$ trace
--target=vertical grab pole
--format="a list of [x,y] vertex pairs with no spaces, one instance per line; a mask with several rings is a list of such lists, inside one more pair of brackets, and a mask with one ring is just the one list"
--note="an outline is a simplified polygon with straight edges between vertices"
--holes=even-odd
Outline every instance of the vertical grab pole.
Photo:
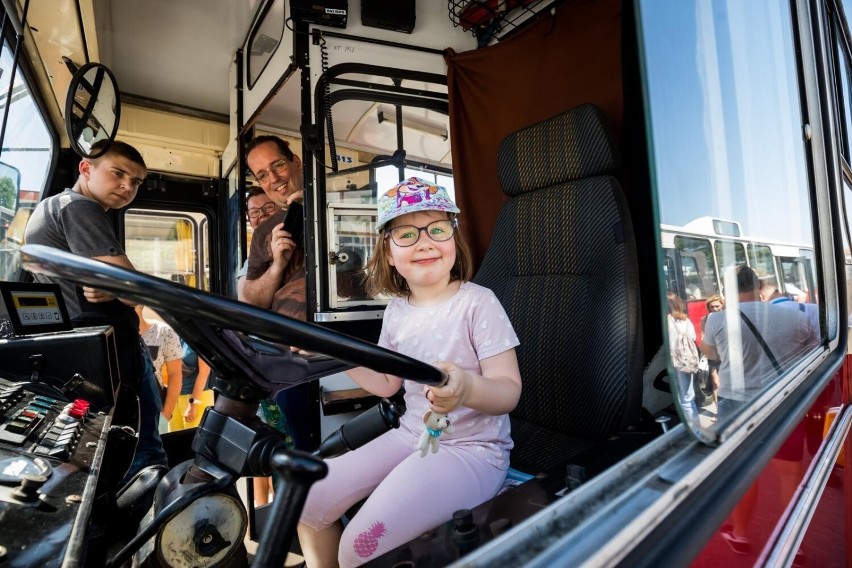
[[9,111],[12,102],[14,84],[16,76],[17,67],[24,38],[23,33],[23,26],[26,22],[29,0],[26,0],[23,10],[23,15],[20,21],[17,16],[16,3],[11,0],[2,0],[5,11],[5,15],[3,23],[2,35],[0,42],[4,41],[7,22],[11,22],[16,34],[16,43],[13,58],[9,84],[2,120],[2,124],[0,124],[0,155],[2,155],[3,146]]
[[284,563],[309,491],[313,483],[325,477],[328,472],[328,468],[321,458],[296,450],[279,450],[274,453],[271,459],[271,465],[280,474],[280,480],[275,490],[275,497],[271,506],[269,517],[264,529],[252,566],[254,568],[280,568]]

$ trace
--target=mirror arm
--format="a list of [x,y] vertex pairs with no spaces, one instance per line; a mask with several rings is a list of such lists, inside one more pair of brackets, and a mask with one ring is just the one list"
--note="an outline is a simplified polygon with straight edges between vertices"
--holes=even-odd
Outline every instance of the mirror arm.
[[76,73],[79,68],[79,66],[75,63],[68,57],[63,55],[62,60],[66,66],[66,67],[72,75],[72,76]]

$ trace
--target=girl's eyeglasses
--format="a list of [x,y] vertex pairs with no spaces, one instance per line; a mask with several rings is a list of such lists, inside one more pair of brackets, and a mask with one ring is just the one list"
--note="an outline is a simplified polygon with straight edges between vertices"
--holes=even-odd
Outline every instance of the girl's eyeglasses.
[[430,223],[424,227],[418,227],[411,225],[403,225],[394,227],[385,233],[385,239],[390,237],[395,244],[400,247],[406,247],[411,246],[417,243],[420,237],[420,232],[425,231],[429,238],[436,242],[443,242],[452,238],[457,227],[457,220],[437,220]]

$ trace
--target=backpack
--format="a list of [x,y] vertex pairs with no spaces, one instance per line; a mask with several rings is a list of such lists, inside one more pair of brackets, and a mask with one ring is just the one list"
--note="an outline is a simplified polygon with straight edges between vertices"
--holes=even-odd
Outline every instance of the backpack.
[[[675,369],[687,373],[693,373],[698,372],[700,356],[695,341],[689,338],[687,333],[686,326],[682,326],[675,322],[675,327],[677,330],[677,336],[672,354],[672,362]],[[688,324],[687,319],[682,321]]]

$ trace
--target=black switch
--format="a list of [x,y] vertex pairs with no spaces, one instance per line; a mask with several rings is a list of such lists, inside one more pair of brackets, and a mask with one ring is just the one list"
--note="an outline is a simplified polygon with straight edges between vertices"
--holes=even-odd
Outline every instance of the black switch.
[[462,509],[454,512],[452,522],[453,526],[452,531],[452,537],[453,541],[459,549],[461,554],[465,554],[474,548],[479,542],[479,532],[477,527],[473,521],[473,516],[471,511],[467,509]]

